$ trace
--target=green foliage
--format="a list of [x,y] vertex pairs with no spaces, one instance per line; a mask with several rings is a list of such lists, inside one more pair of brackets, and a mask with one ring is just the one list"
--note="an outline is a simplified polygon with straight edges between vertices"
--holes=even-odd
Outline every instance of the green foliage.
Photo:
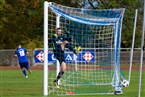
[[[36,45],[35,46],[36,48],[36,46],[40,47],[37,45],[37,41],[42,41],[43,39],[43,7],[42,9],[43,4],[40,3],[39,0],[30,0],[32,1],[26,0],[16,0],[10,1],[12,0],[6,0],[7,3],[2,7],[3,9],[2,13],[3,15],[3,16],[0,21],[1,21],[3,26],[1,28],[1,32],[2,38],[0,39],[0,43],[4,46],[0,48],[6,48],[4,49],[11,48],[15,48],[15,44],[19,42],[22,43],[26,43],[25,45],[29,44],[33,41],[35,43],[31,43]],[[30,45],[29,49],[31,47]],[[32,41],[30,41],[31,39]]]
[[[15,48],[16,43],[18,42],[22,43],[29,48],[42,48],[43,46],[43,4],[44,0],[0,0],[0,37],[1,35],[0,42],[0,49],[11,49]],[[143,7],[142,6],[141,2],[136,2],[136,0],[112,0],[104,1],[102,0],[100,5],[96,8],[102,9],[107,8],[122,8],[120,7],[126,8],[126,9],[123,22],[122,39],[122,44],[121,42],[122,47],[131,47],[132,37],[132,36],[134,21],[135,10],[136,8],[140,9]],[[140,42],[142,27],[142,21],[143,17],[142,16],[143,12],[139,10],[137,28],[137,32],[136,36],[135,47],[140,47]],[[73,7],[82,7],[81,2],[83,1],[79,0],[71,0],[73,1],[65,0],[46,0],[49,1],[54,2],[63,5]]]

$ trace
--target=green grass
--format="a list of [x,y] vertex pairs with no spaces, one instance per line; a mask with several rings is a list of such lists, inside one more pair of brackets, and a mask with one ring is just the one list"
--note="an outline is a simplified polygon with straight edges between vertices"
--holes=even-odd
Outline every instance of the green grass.
[[[52,86],[48,89],[51,91],[57,92],[55,93],[58,94],[58,93],[62,95],[66,94],[68,92],[73,92],[78,95],[78,94],[99,93],[113,93],[114,90],[111,84],[112,78],[109,76],[111,76],[110,73],[111,70],[77,70],[79,71],[69,70],[65,71],[65,72],[61,80],[61,88],[59,90],[54,88],[55,87],[52,82],[53,82],[53,81],[56,77],[56,71],[54,70],[50,70],[49,73],[50,74],[49,77],[49,86]],[[105,84],[104,83],[107,85],[103,86],[105,85],[100,85],[101,84]],[[95,85],[98,84],[99,84],[99,85]]]
[[[44,97],[43,94],[43,70],[33,70],[33,72],[30,76],[29,74],[29,79],[26,79],[21,72],[21,70],[0,70],[0,97]],[[138,96],[138,85],[139,71],[135,70],[133,72],[132,70],[131,82],[129,87],[123,89],[123,95],[90,95],[70,95],[69,97],[136,97]],[[145,71],[143,71],[142,86],[142,88],[141,97],[145,97]],[[47,97],[56,97],[56,95],[49,96]],[[128,71],[124,71],[124,73],[128,73]],[[63,95],[62,97],[68,97]]]

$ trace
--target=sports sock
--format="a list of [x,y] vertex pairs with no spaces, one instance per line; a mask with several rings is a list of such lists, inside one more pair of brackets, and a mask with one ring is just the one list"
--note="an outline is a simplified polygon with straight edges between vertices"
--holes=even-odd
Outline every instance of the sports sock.
[[25,77],[26,75],[27,77],[26,71],[25,69],[23,70],[22,71]]
[[58,75],[56,80],[58,81],[62,76],[64,73],[63,71],[60,71]]

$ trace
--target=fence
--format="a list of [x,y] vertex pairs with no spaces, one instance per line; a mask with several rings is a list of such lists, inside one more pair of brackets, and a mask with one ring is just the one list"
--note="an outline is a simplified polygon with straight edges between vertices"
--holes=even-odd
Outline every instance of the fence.
[[[17,66],[19,64],[17,59],[18,58],[14,57],[15,49],[10,49],[8,50],[0,50],[0,66]],[[28,57],[30,65],[34,65],[33,51],[34,50],[28,50],[29,53]]]
[[[14,49],[10,49],[8,50],[0,50],[0,66],[16,66],[18,65],[18,61],[17,58],[14,57],[14,53],[15,51]],[[121,48],[120,55],[120,60],[121,64],[129,65],[130,61],[130,48]],[[133,57],[133,64],[135,64],[139,65],[140,63],[140,50],[139,48],[135,48],[134,50]],[[34,50],[28,50],[29,54],[28,56],[31,67],[33,65],[35,65],[34,60]],[[145,64],[145,56],[143,58],[144,63],[143,61],[143,64]],[[143,53],[145,54],[145,52]]]

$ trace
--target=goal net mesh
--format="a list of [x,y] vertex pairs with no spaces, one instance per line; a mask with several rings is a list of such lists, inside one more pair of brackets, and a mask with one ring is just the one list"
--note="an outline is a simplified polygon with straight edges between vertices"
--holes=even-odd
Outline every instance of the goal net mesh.
[[[52,63],[48,63],[50,64],[48,68],[49,69],[48,82],[48,92],[51,96],[51,94],[55,95],[74,94],[102,94],[113,93],[114,91],[114,87],[116,87],[120,86],[121,75],[120,72],[120,53],[119,49],[120,47],[121,35],[122,21],[125,9],[122,8],[118,9],[108,9],[96,10],[76,8],[68,7],[53,3],[52,3],[48,5],[48,38],[50,38],[55,34],[55,30],[58,26],[62,28],[64,36],[72,38],[69,41],[73,47],[81,46],[81,50],[78,54],[74,54],[72,51],[67,48],[65,50],[65,55],[64,55],[67,66],[67,69],[62,77],[60,81],[60,89],[56,88],[53,82],[56,78],[56,70],[57,66],[56,61]],[[49,45],[49,52],[53,53],[51,47],[51,45]],[[59,17],[59,22],[57,19],[58,15]]]

